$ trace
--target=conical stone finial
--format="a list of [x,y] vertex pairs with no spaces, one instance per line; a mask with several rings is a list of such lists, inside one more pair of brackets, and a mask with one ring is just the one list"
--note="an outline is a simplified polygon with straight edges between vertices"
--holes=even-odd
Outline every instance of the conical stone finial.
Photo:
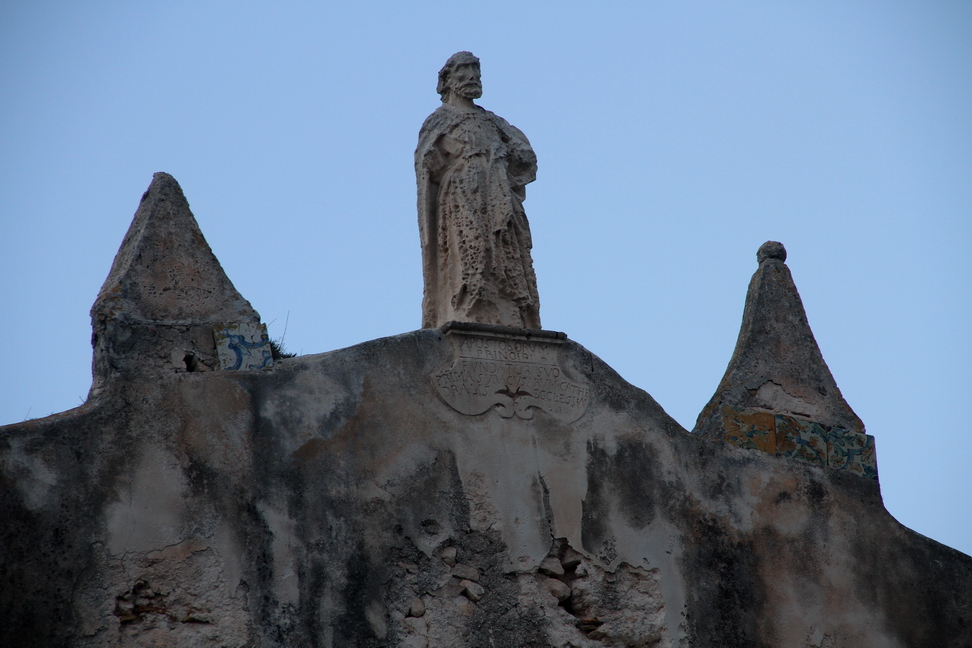
[[157,370],[190,371],[213,369],[219,366],[213,334],[215,326],[225,324],[260,325],[260,316],[232,285],[205,239],[176,180],[167,173],[156,173],[140,204],[91,311],[94,349],[92,394],[96,394],[113,374],[133,372],[145,373]]
[[802,302],[785,261],[787,252],[781,242],[767,241],[757,251],[758,268],[750,282],[741,327],[734,352],[724,376],[715,393],[698,418],[694,433],[726,440],[740,446],[803,459],[808,462],[847,468],[873,477],[873,439],[864,435],[864,425],[844,399],[821,353],[810,328]]

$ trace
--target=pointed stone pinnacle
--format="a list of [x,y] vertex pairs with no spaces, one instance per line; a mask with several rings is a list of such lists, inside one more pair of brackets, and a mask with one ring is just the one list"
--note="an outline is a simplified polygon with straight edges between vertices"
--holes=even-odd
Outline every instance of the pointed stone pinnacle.
[[178,183],[170,174],[155,173],[152,183],[143,195],[137,212],[115,258],[108,276],[92,309],[92,314],[109,317],[117,315],[139,320],[152,321],[204,322],[254,320],[259,321],[259,317],[247,300],[243,298],[226,275],[205,239]]
[[761,417],[780,415],[863,434],[864,425],[843,398],[813,336],[802,302],[785,261],[787,252],[781,243],[770,241],[761,246],[757,254],[759,265],[749,285],[742,323],[734,352],[725,374],[714,395],[700,415],[693,432],[721,439],[726,434],[725,421],[742,411],[747,416]]
[[144,374],[159,370],[204,371],[218,366],[213,333],[214,325],[228,323],[259,324],[260,316],[232,285],[205,239],[178,183],[170,174],[156,173],[138,208],[91,311],[94,349],[92,394],[97,393],[111,376],[121,373]]

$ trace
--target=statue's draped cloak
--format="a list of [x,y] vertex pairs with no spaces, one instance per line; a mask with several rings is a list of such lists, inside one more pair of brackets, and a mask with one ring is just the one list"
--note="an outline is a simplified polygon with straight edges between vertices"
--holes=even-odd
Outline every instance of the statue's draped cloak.
[[432,328],[453,320],[540,329],[539,300],[530,252],[532,244],[528,222],[522,205],[526,184],[536,179],[536,157],[525,135],[498,116],[477,106],[470,110],[444,104],[423,123],[415,156],[418,191],[418,207],[425,287],[423,302],[423,328]]

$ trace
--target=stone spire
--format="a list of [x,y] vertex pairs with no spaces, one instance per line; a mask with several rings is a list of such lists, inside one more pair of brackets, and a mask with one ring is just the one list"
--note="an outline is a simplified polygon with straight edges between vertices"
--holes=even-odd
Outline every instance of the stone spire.
[[110,377],[119,373],[164,371],[203,371],[218,368],[219,363],[213,336],[214,328],[226,324],[260,326],[260,316],[234,287],[208,245],[176,180],[166,173],[156,173],[140,204],[91,311],[94,349],[92,394],[96,394]]
[[[873,459],[873,439],[864,436],[864,425],[844,399],[821,353],[810,328],[802,302],[785,261],[787,252],[780,242],[768,241],[757,252],[758,268],[750,282],[740,331],[732,358],[715,393],[698,418],[694,433],[722,439],[743,447],[800,458],[821,465],[847,463],[847,456],[830,458],[830,454],[846,451],[847,441],[852,445],[851,459],[860,460],[863,450],[870,448],[864,464]],[[864,466],[855,464],[854,471],[865,473]]]

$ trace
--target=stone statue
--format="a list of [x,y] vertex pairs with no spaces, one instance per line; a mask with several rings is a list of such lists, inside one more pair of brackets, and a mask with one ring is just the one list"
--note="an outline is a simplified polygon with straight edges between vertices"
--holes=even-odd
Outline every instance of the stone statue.
[[536,178],[536,157],[526,136],[503,119],[473,103],[482,93],[479,59],[467,51],[451,56],[439,73],[438,88],[443,104],[423,123],[415,156],[418,193],[418,209],[424,273],[423,328],[434,328],[451,320],[540,329],[539,300],[531,256],[532,240],[523,205],[525,186]]

